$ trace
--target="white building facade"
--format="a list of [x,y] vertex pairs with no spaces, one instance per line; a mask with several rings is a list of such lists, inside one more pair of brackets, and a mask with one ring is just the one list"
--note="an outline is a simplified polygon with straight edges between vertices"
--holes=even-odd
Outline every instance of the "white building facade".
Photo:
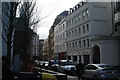
[[115,47],[118,46],[117,41],[118,40],[110,36],[113,32],[113,19],[112,21],[113,16],[112,11],[112,7],[110,2],[79,2],[75,7],[70,9],[69,14],[66,19],[66,44],[67,58],[72,60],[75,62],[79,62],[79,60],[85,64],[92,63],[105,63],[113,65],[118,65],[118,48]]
[[[54,44],[55,46],[54,51],[55,55],[55,59],[62,58],[60,59],[65,59],[66,57],[66,18],[64,18],[55,26],[54,31]],[[61,54],[61,58],[60,56]]]
[[118,61],[120,66],[120,57],[119,59],[120,55],[120,48],[119,50],[120,46],[120,1],[118,0],[116,0],[115,5],[115,12],[114,10],[115,14],[115,19],[114,17],[115,22],[114,31],[114,35],[112,36],[116,36],[118,40]]

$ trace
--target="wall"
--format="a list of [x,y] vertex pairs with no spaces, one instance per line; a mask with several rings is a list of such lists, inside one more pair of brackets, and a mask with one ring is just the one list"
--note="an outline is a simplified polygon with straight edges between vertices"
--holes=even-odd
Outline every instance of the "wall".
[[91,25],[91,32],[90,32],[92,37],[90,38],[94,38],[98,36],[109,36],[112,32],[112,22],[113,24],[112,19],[112,10],[111,3],[107,2],[99,2],[94,4],[94,1],[92,4],[92,1],[89,5],[90,9],[90,13]]
[[118,44],[118,40],[98,40],[100,41],[96,41],[91,45],[95,45],[99,46],[100,50],[100,62],[103,63],[109,64],[114,66],[118,65],[118,46],[119,48]]

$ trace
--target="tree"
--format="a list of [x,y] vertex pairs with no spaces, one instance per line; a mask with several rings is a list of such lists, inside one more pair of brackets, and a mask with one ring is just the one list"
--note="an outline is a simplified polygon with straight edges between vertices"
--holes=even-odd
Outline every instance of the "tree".
[[[14,32],[16,28],[23,19],[24,17],[25,19],[24,25],[25,24],[26,26],[24,27],[29,28],[27,27],[34,29],[36,28],[36,26],[40,20],[39,17],[36,19],[35,20],[35,16],[33,14],[35,7],[36,4],[35,1],[30,2],[26,1],[28,2],[16,1],[18,2],[3,2],[2,5],[3,16],[2,21],[3,25],[2,29],[3,27],[2,37],[5,42],[7,45],[7,55],[10,56],[11,56],[11,49],[12,49],[14,45],[13,41],[14,42],[13,36],[15,35]],[[16,18],[17,13],[18,9],[20,11],[20,15],[19,18]],[[8,22],[6,24],[6,21],[7,20]],[[5,19],[6,16],[6,19],[5,21],[4,19]],[[18,26],[21,27],[23,26]]]
[[[12,36],[16,25],[15,21],[17,8],[19,4],[19,2],[12,2],[6,3],[8,2],[3,2],[2,5],[2,9],[3,15],[2,13],[2,18],[3,28],[2,26],[3,30],[2,33],[2,37],[5,42],[7,45],[7,55],[10,56],[11,56],[11,49],[13,45],[13,41]],[[7,23],[6,21],[7,19]]]

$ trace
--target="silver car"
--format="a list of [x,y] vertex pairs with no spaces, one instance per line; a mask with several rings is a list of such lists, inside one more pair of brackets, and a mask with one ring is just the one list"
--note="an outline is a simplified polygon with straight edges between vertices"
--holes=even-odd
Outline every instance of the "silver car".
[[74,63],[72,62],[74,61],[68,60],[70,61],[66,60],[62,60],[61,59],[60,64],[58,71],[68,74],[70,74],[75,75],[76,73],[76,68]]
[[117,79],[118,75],[117,69],[116,71],[114,68],[107,64],[89,64],[85,66],[85,71],[83,75],[83,76],[85,79],[94,78],[95,80],[102,79]]

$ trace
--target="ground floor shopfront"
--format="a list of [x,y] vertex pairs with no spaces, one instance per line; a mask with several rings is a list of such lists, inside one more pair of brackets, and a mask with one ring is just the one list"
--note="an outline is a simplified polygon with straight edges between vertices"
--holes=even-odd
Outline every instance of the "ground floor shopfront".
[[67,59],[71,60],[76,63],[78,63],[80,61],[85,64],[89,64],[91,62],[90,59],[91,61],[90,57],[91,59],[90,55],[91,56],[89,51],[91,50],[87,50],[83,51],[78,50],[76,51],[72,51],[68,52],[67,57]]
[[87,49],[77,50],[72,51],[71,49],[71,51],[67,51],[67,59],[72,60],[76,63],[80,62],[79,61],[79,60],[86,65],[86,64],[93,63],[104,63],[109,64],[115,66],[120,65],[119,58],[120,56],[119,51],[120,53],[119,45],[120,47],[119,42],[120,44],[119,40],[115,39],[105,39],[103,40],[95,40],[91,41],[91,47]]

